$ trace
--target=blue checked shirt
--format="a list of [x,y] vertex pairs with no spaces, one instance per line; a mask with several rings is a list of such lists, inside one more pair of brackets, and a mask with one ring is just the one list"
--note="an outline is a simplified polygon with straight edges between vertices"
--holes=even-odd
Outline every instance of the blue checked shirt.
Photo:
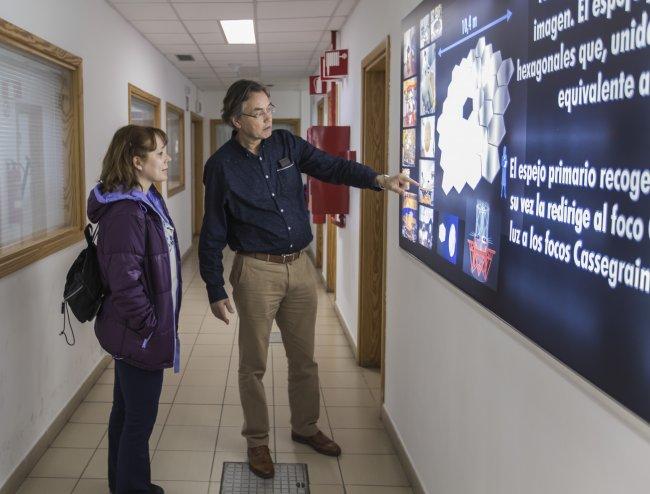
[[234,137],[209,158],[204,169],[205,209],[199,244],[200,273],[206,284],[210,303],[227,298],[224,284],[222,252],[227,243],[232,250],[253,253],[286,254],[302,250],[313,240],[308,212],[304,197],[301,172],[326,182],[380,190],[375,184],[376,172],[371,168],[356,162],[329,155],[286,130],[275,130],[269,138],[262,141],[259,156],[252,154],[237,142]]

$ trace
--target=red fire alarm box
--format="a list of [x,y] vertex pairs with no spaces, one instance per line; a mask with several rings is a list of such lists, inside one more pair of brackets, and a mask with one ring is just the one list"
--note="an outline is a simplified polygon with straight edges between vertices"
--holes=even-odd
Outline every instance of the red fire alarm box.
[[[329,184],[310,177],[309,181],[311,211],[313,215],[340,214],[349,214],[349,186]],[[307,140],[316,147],[332,155],[352,159],[349,151],[350,139],[350,126],[313,126],[308,129]]]

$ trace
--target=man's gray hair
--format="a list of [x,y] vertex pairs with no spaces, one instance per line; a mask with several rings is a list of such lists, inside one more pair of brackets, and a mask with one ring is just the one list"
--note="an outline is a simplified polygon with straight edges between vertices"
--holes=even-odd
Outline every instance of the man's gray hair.
[[270,92],[268,88],[262,84],[255,81],[247,80],[239,80],[232,84],[229,88],[223,101],[222,118],[224,122],[234,127],[231,119],[241,116],[243,111],[243,105],[248,99],[251,93],[263,92],[270,98]]

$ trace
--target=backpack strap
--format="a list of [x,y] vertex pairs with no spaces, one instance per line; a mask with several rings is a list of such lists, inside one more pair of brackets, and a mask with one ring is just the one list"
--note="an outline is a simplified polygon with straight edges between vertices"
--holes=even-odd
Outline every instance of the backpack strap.
[[[65,339],[68,346],[74,346],[76,341],[73,328],[71,324],[71,319],[69,313],[67,302],[63,301],[62,304],[61,311],[63,315],[63,328],[59,335],[63,335]],[[65,331],[66,331],[66,317],[68,322],[68,326],[70,330],[71,336],[71,342],[68,337]]]

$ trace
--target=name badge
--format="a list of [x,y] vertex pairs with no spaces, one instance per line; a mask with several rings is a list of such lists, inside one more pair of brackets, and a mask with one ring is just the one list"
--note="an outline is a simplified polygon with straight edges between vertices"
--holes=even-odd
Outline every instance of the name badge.
[[278,162],[278,172],[284,171],[294,166],[294,163],[290,161],[287,157],[280,159]]

